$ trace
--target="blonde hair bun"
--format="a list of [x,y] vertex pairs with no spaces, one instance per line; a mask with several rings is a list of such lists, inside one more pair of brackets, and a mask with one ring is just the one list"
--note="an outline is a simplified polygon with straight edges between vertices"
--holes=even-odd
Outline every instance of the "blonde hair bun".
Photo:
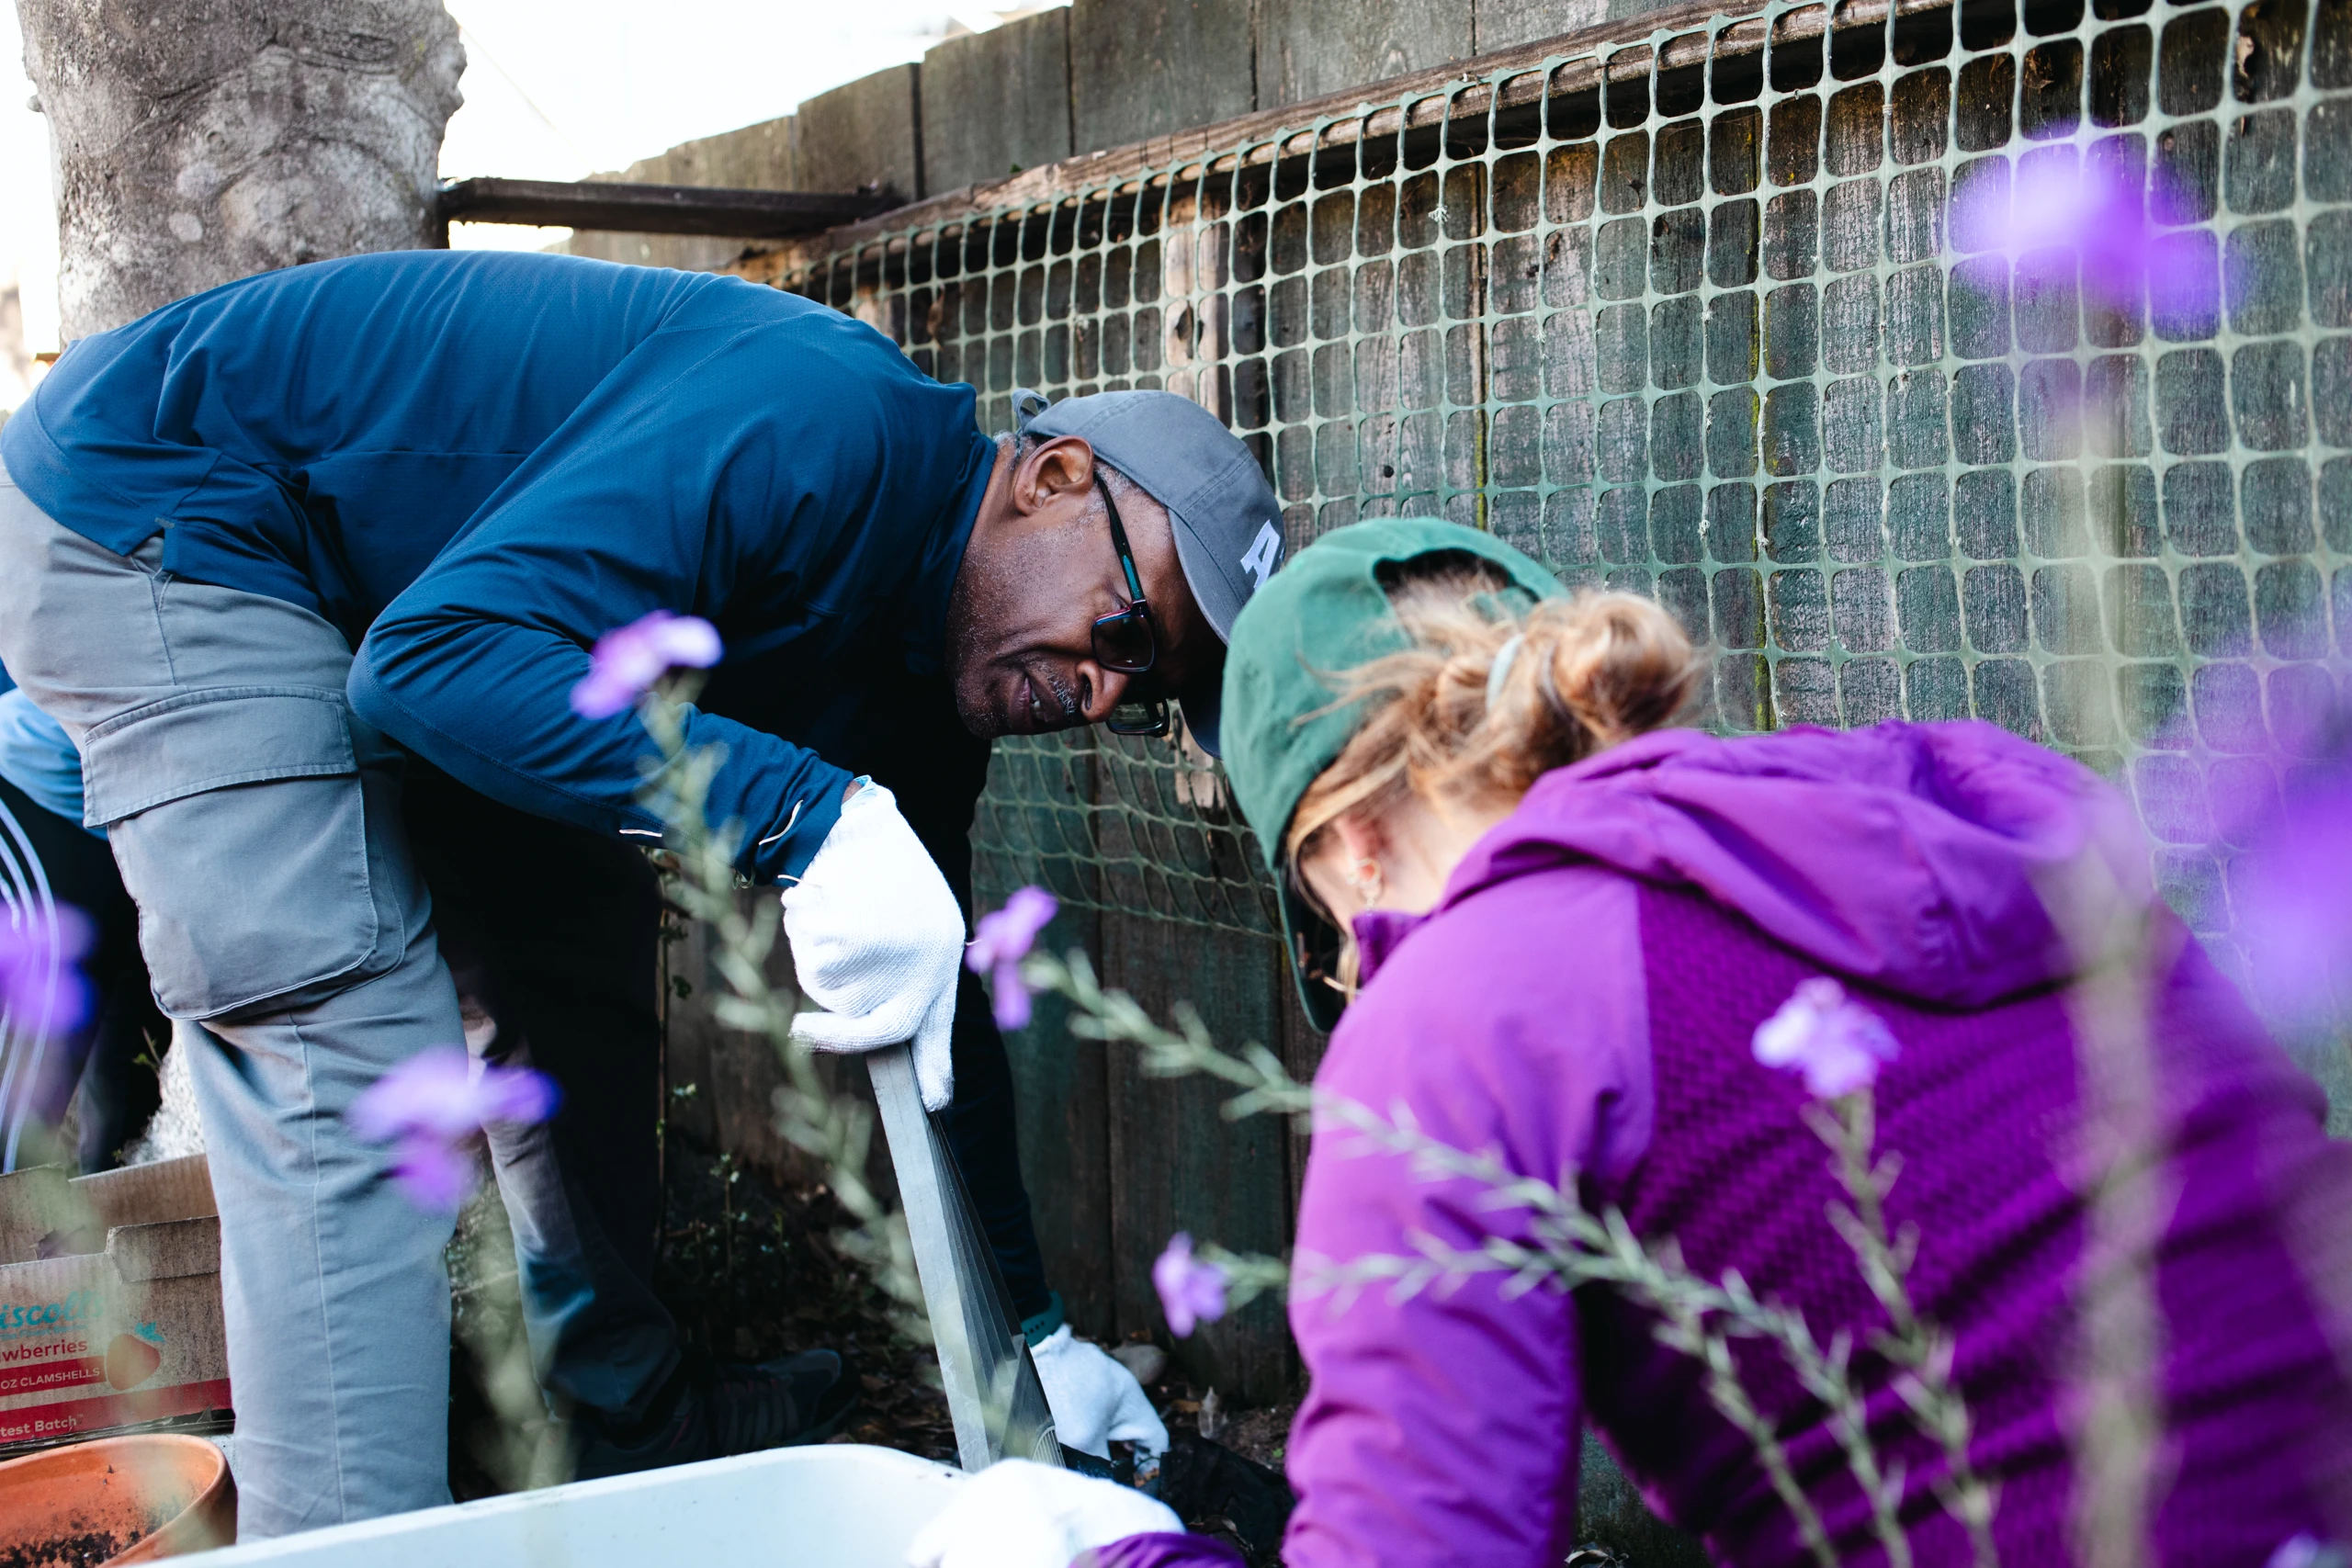
[[1367,717],[1335,761],[1308,786],[1289,825],[1285,847],[1292,866],[1338,817],[1413,794],[1442,802],[1515,804],[1541,775],[1677,719],[1692,699],[1705,664],[1678,623],[1655,602],[1626,592],[1589,591],[1517,609],[1496,591],[1503,585],[1480,563],[1453,555],[1408,563],[1389,590],[1391,605],[1412,645],[1335,677],[1337,705],[1362,703]]

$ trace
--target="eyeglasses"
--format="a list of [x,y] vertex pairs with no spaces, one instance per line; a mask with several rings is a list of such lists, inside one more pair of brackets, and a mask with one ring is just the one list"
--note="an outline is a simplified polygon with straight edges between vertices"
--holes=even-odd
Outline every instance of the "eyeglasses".
[[[1106,670],[1131,676],[1144,675],[1155,667],[1158,652],[1155,631],[1124,525],[1107,485],[1098,476],[1097,482],[1104,502],[1112,537],[1130,598],[1119,610],[1096,618],[1091,626],[1091,645],[1096,662]],[[1152,697],[1124,701],[1115,706],[1105,727],[1116,735],[1165,736],[1170,728],[1170,705],[1165,698]]]

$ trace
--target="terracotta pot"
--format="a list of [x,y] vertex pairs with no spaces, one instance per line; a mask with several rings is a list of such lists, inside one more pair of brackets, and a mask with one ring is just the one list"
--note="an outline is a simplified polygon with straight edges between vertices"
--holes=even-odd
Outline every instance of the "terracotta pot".
[[80,1443],[0,1463],[0,1561],[17,1568],[102,1568],[208,1551],[234,1541],[236,1494],[224,1457],[215,1445],[195,1437],[159,1434],[130,1436]]

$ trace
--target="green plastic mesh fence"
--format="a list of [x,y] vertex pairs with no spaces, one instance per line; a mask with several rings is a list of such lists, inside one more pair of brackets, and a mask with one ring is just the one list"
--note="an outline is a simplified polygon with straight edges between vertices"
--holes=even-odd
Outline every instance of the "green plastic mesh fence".
[[[2244,6],[2115,0],[1962,0],[1959,5],[1847,0],[1660,28],[1650,39],[1455,83],[1443,95],[1380,101],[1050,203],[961,216],[830,256],[787,282],[888,332],[930,373],[977,384],[990,428],[1010,424],[1009,394],[1161,385],[1204,402],[1253,443],[1285,501],[1292,547],[1361,516],[1424,512],[1490,530],[1544,559],[1565,579],[1651,592],[1718,651],[1710,722],[1726,730],[1979,716],[2080,757],[2126,784],[2155,840],[2167,893],[2209,934],[2228,931],[2227,833],[2315,740],[2352,626],[2352,0],[2259,0]],[[1003,743],[978,834],[984,883],[1043,880],[1075,903],[1239,931],[1266,931],[1268,897],[1215,773],[1170,744],[1074,737]],[[2090,158],[2133,171],[2152,194],[2152,216],[2210,257],[2207,287],[2121,310],[2080,297],[2071,259],[2009,265],[1949,221],[1957,197],[2042,161]]]
[[998,741],[974,832],[975,880],[985,899],[1029,883],[1044,886],[1078,908],[1125,912],[1178,924],[1271,937],[1276,929],[1272,886],[1262,874],[1256,842],[1231,805],[1220,773],[1204,754],[1168,741],[1101,735],[1019,738]]

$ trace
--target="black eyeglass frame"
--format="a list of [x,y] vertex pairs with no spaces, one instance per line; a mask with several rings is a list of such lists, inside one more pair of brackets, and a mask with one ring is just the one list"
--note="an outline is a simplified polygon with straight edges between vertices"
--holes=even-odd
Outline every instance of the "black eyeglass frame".
[[[1104,503],[1111,536],[1130,597],[1119,610],[1096,617],[1091,627],[1091,642],[1096,662],[1107,670],[1131,676],[1148,673],[1155,667],[1158,656],[1157,634],[1125,529],[1109,488],[1098,473],[1097,483]],[[1169,701],[1162,697],[1117,704],[1104,726],[1114,734],[1158,737],[1168,735],[1171,726]],[[1113,654],[1106,649],[1105,634],[1140,626],[1148,649],[1140,661]],[[1122,717],[1132,711],[1139,716]]]

